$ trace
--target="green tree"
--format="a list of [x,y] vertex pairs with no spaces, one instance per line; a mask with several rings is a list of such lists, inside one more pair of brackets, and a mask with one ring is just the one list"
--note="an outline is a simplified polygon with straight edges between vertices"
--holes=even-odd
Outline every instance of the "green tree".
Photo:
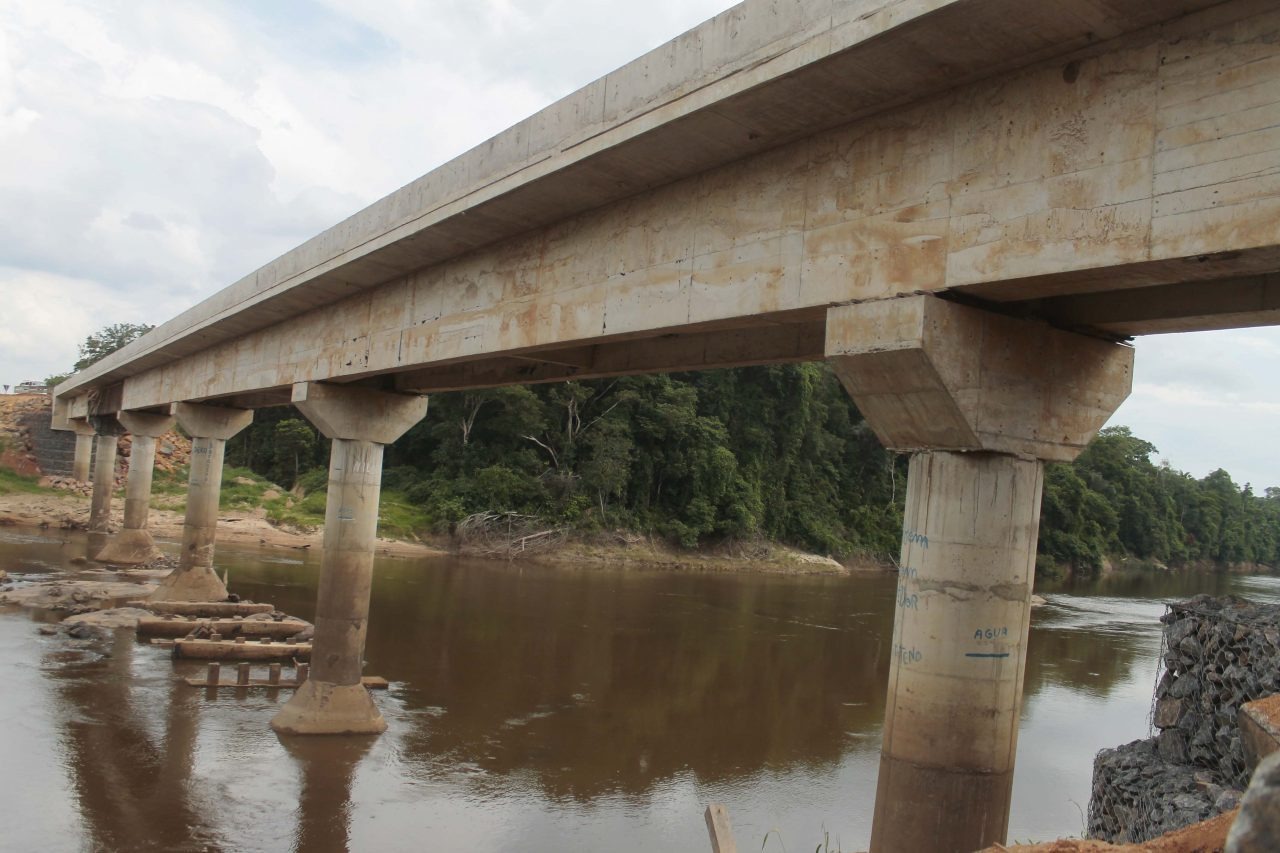
[[285,473],[291,468],[292,474],[287,485],[291,486],[297,481],[300,470],[300,459],[310,454],[316,445],[316,434],[305,421],[295,418],[288,418],[277,423],[273,431],[276,478],[283,482]]
[[126,323],[117,323],[105,327],[98,331],[87,336],[84,343],[79,346],[80,358],[73,367],[73,371],[81,371],[130,343],[153,329],[153,325]]

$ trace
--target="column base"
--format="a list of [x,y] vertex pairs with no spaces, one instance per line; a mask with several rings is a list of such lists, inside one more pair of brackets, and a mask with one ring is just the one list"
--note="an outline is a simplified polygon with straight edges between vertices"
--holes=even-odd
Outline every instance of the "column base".
[[184,569],[176,569],[161,580],[157,589],[149,596],[148,601],[158,601],[213,602],[222,601],[227,598],[227,588],[211,567],[195,567]]
[[98,556],[110,541],[110,533],[102,531],[98,531],[90,530],[87,535],[86,552],[86,557],[91,560],[97,560]]
[[147,530],[125,528],[117,532],[94,558],[99,562],[123,565],[138,565],[151,562],[163,556],[162,552],[157,548],[151,535]]
[[338,685],[310,679],[303,684],[269,723],[277,733],[306,735],[327,734],[380,734],[386,730],[387,724],[364,686],[360,684],[350,685]]
[[901,851],[932,851],[936,853],[966,853],[1004,842],[1007,829],[1014,772],[988,773],[957,768],[930,767],[882,755],[879,767],[875,817],[870,847],[871,853]]

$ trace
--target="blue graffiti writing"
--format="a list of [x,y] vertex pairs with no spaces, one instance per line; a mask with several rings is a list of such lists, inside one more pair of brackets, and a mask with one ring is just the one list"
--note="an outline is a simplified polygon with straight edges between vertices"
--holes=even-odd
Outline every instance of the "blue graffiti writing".
[[927,536],[918,532],[913,529],[905,529],[903,535],[903,540],[906,545],[915,545],[925,549],[929,549],[929,540]]

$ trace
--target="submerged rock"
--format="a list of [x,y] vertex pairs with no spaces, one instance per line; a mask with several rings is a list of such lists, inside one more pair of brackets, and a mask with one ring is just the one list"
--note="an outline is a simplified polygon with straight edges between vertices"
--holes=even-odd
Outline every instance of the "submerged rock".
[[24,586],[0,594],[0,603],[58,611],[86,612],[101,609],[111,601],[138,599],[145,597],[157,587],[153,584],[100,581],[78,580],[74,581],[52,581]]
[[107,629],[125,628],[136,629],[139,618],[153,615],[148,611],[140,608],[124,607],[96,611],[79,615],[70,616],[64,619],[64,623],[88,624]]

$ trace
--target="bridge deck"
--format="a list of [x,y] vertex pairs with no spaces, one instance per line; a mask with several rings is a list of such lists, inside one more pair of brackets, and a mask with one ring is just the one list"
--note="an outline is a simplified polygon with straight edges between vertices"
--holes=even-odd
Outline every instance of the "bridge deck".
[[830,304],[927,290],[1010,304],[1008,310],[1116,335],[1275,322],[1280,314],[1277,214],[1280,210],[1280,49],[1268,35],[1280,30],[1280,13],[1264,0],[1068,0],[1048,5],[1009,0],[879,0],[752,3],[732,9],[564,99],[302,245],[60,386],[60,398],[106,389],[105,402],[138,409],[185,398],[272,402],[295,380],[355,381],[395,372],[394,387],[421,390],[600,374],[821,357],[818,325]]

